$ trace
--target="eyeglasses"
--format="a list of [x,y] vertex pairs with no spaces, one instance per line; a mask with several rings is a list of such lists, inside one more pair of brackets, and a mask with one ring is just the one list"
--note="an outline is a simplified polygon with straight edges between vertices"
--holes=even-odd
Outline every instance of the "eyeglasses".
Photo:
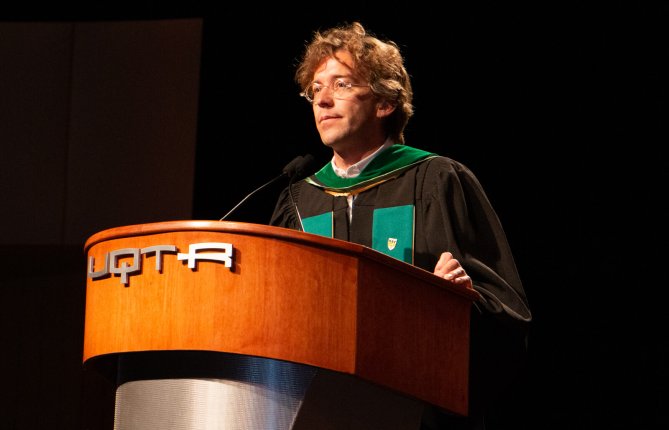
[[326,88],[331,89],[334,98],[341,98],[351,91],[353,87],[368,87],[371,85],[354,84],[341,79],[336,79],[328,85],[324,85],[319,83],[313,82],[310,86],[300,93],[300,96],[304,97],[309,103],[313,103],[316,96],[322,92]]

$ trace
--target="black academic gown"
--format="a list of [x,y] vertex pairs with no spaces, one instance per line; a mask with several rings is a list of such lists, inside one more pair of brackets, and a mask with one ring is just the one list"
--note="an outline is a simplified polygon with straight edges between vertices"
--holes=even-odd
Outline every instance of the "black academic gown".
[[[470,415],[476,417],[484,415],[487,406],[507,389],[525,359],[527,331],[531,316],[526,297],[505,233],[499,220],[477,178],[465,165],[446,157],[437,156],[426,158],[391,178],[357,194],[354,201],[350,223],[347,214],[347,201],[345,195],[333,195],[313,184],[318,179],[302,180],[292,185],[292,195],[303,220],[331,212],[334,228],[333,237],[371,247],[380,240],[373,240],[375,212],[383,213],[383,209],[413,207],[413,240],[412,249],[405,254],[412,264],[432,272],[442,252],[450,251],[466,270],[481,298],[472,308],[470,366]],[[287,188],[279,196],[270,224],[300,230],[301,224]],[[437,420],[444,423],[459,419],[442,416]],[[453,428],[469,428],[461,423],[452,425]],[[452,424],[442,424],[444,429]]]

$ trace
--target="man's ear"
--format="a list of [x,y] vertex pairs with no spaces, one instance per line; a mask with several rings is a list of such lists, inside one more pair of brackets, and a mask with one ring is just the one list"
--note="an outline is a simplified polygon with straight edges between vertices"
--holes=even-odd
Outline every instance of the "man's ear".
[[396,104],[392,104],[385,100],[382,100],[377,103],[377,117],[382,118],[386,117],[393,113],[396,108]]

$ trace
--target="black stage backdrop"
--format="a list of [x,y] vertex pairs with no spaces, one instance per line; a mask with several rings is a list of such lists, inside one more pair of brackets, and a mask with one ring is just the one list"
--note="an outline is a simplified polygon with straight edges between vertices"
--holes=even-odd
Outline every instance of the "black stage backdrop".
[[[415,90],[415,113],[406,131],[407,143],[460,160],[476,171],[507,231],[535,318],[530,344],[530,363],[523,380],[500,405],[488,424],[490,428],[534,429],[654,428],[667,420],[667,336],[662,333],[661,292],[667,284],[660,264],[666,218],[661,215],[667,182],[667,160],[660,157],[667,140],[668,7],[616,2],[598,5],[536,2],[478,2],[474,5],[433,7],[403,2],[362,2],[341,7],[272,7],[252,19],[237,20],[220,12],[205,24],[199,146],[194,209],[196,218],[219,218],[250,191],[272,177],[297,154],[313,153],[322,165],[330,159],[316,135],[310,108],[299,96],[292,74],[301,49],[313,30],[357,19],[378,36],[394,39],[403,50]],[[278,189],[257,195],[229,219],[267,223]]]
[[[407,144],[446,155],[465,163],[477,174],[506,228],[535,318],[530,343],[530,361],[524,376],[493,413],[488,429],[524,429],[657,428],[667,422],[668,351],[663,302],[666,281],[664,209],[668,166],[663,154],[667,143],[668,5],[634,2],[477,2],[466,5],[365,1],[349,3],[210,6],[142,1],[124,8],[120,6],[18,11],[8,19],[54,20],[204,18],[193,219],[218,219],[254,189],[273,178],[294,156],[312,153],[321,165],[330,158],[317,136],[310,111],[293,80],[294,66],[312,31],[359,19],[375,35],[396,41],[404,53],[415,91],[415,114],[406,131]],[[257,193],[227,219],[234,221],[267,223],[283,182]]]

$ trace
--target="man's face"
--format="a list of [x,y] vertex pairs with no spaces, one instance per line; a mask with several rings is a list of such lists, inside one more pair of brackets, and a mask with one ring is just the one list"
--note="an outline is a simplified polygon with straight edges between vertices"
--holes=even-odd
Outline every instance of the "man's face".
[[[317,129],[324,144],[331,147],[336,151],[341,151],[359,145],[363,145],[381,129],[381,116],[377,115],[378,105],[378,100],[373,94],[368,86],[355,74],[352,56],[346,51],[338,51],[335,58],[330,57],[323,60],[314,73],[314,83],[319,84],[322,89],[314,96],[313,109]],[[359,85],[346,89],[340,89],[335,96],[333,86],[336,80]]]

